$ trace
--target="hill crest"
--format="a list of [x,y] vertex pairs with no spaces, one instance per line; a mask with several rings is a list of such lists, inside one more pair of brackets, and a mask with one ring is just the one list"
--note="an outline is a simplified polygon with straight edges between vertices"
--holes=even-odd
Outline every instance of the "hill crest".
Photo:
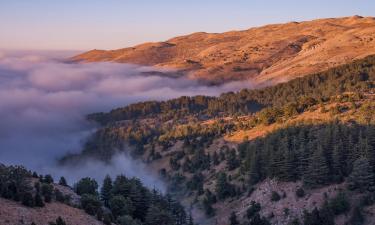
[[131,47],[115,50],[92,50],[69,59],[74,62],[107,62],[128,63],[165,68],[171,68],[183,72],[193,79],[197,79],[217,84],[235,80],[252,79],[260,83],[272,81],[274,83],[284,82],[299,76],[319,72],[335,66],[347,63],[355,59],[359,59],[375,53],[375,17],[366,17],[355,16],[351,17],[321,19],[302,22],[291,22],[283,24],[273,24],[241,31],[232,31],[221,33],[210,33],[200,32],[173,38],[163,42],[150,42]]

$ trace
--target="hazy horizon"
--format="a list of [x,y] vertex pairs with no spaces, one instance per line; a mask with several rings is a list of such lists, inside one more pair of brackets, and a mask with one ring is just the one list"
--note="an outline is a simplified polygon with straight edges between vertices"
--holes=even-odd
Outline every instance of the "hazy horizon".
[[74,1],[54,2],[43,0],[25,1],[0,1],[0,27],[2,31],[0,38],[0,49],[7,50],[65,50],[84,51],[94,49],[114,49],[127,47],[146,42],[164,41],[170,38],[195,32],[207,32],[212,33],[246,29],[273,23],[283,23],[293,21],[303,21],[321,18],[341,17],[357,15],[366,16],[374,16],[375,8],[375,3],[369,0],[344,2],[336,0],[328,2],[322,0],[302,3],[292,0],[280,2],[273,0],[254,2],[239,0],[227,2],[210,0],[203,2],[195,0],[183,3],[166,0],[156,2],[144,0],[135,2],[129,1]]

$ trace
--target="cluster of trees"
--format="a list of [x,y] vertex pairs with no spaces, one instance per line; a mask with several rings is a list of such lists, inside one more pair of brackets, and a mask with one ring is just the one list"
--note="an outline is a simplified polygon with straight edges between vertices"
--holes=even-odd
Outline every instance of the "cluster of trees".
[[[85,145],[83,155],[93,155],[104,160],[110,159],[117,149],[123,149],[124,143],[131,144],[133,155],[143,155],[145,151],[144,145],[154,143],[167,147],[177,140],[193,139],[199,137],[214,138],[236,128],[234,123],[229,121],[219,121],[212,125],[202,126],[199,121],[217,117],[247,115],[257,113],[253,118],[247,121],[246,128],[252,127],[258,124],[271,124],[301,113],[313,106],[323,102],[329,101],[332,96],[341,95],[348,92],[354,92],[361,98],[360,93],[367,92],[375,87],[375,55],[319,73],[307,76],[274,86],[261,89],[244,89],[236,93],[230,92],[217,97],[207,97],[203,96],[185,97],[159,102],[154,101],[138,103],[121,108],[115,109],[108,113],[99,113],[88,115],[89,119],[99,122],[105,126],[97,131]],[[141,119],[153,119],[151,123]],[[369,110],[364,110],[363,114],[368,114]],[[71,156],[65,159],[68,160],[75,157]]]
[[153,225],[157,224],[176,225],[192,224],[194,222],[187,215],[183,207],[177,202],[173,200],[170,196],[162,194],[155,190],[150,190],[144,186],[140,180],[136,178],[128,178],[123,175],[118,175],[114,181],[108,175],[104,180],[99,193],[97,182],[90,178],[84,178],[74,185],[74,189],[81,197],[81,206],[89,215],[96,215],[98,219],[102,221],[106,224],[116,223],[122,225]]
[[375,127],[371,126],[363,126],[355,124],[345,125],[338,122],[333,122],[329,124],[294,126],[279,130],[263,138],[258,139],[252,142],[246,142],[239,146],[239,154],[243,156],[241,171],[248,176],[248,183],[254,184],[268,177],[275,178],[285,181],[290,181],[303,180],[305,185],[312,188],[325,185],[336,182],[342,182],[344,178],[353,176],[352,188],[365,188],[369,190],[373,188],[372,174],[375,170]]
[[[0,189],[1,197],[19,202],[26,206],[31,207],[44,207],[45,203],[49,203],[53,200],[69,204],[70,200],[70,196],[65,195],[57,189],[56,190],[52,184],[53,180],[50,175],[42,176],[43,175],[38,176],[35,172],[33,173],[27,170],[23,167],[17,166],[8,166],[0,165]],[[39,178],[39,181],[34,182],[32,178],[36,179]]]
[[375,56],[368,56],[366,58],[319,73],[295,79],[286,83],[257,90],[244,89],[236,93],[231,92],[223,94],[219,97],[207,97],[203,96],[187,97],[186,96],[171,100],[158,102],[154,101],[138,103],[121,108],[115,109],[108,113],[98,113],[89,115],[88,118],[104,124],[124,120],[130,120],[142,118],[159,117],[167,120],[183,118],[183,116],[188,114],[196,116],[216,116],[222,114],[233,115],[246,114],[257,111],[265,106],[285,106],[292,102],[296,103],[300,102],[302,107],[307,98],[313,98],[317,100],[323,100],[332,96],[352,91],[356,92],[368,90],[374,86],[375,74]]

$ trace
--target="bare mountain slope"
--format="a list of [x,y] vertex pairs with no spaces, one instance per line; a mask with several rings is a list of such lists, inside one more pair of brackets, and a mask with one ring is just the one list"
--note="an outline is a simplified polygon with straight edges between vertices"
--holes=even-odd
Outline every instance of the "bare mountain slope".
[[269,81],[278,82],[289,80],[295,77],[322,71],[328,68],[342,64],[375,53],[375,18],[355,16],[351,17],[323,19],[304,22],[294,22],[264,26],[241,31],[234,31],[222,33],[194,33],[189,35],[173,38],[164,42],[146,43],[133,47],[110,51],[98,50],[93,50],[74,57],[70,60],[74,62],[101,62],[106,61],[124,63],[129,63],[175,69],[186,72],[193,78],[215,83],[252,78],[261,83]]

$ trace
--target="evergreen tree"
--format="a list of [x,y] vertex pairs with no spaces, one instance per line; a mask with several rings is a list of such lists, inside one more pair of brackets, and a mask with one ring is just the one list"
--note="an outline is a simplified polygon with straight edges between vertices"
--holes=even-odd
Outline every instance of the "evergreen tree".
[[322,147],[321,145],[318,145],[318,149],[314,152],[312,158],[310,159],[310,163],[306,173],[304,177],[304,184],[308,187],[312,188],[317,187],[324,185],[328,183],[330,176],[329,178],[330,173],[326,158]]
[[224,172],[220,172],[222,173],[219,173],[217,178],[215,192],[216,190],[216,195],[218,198],[219,199],[224,199],[233,195],[233,187],[227,180],[227,176]]
[[56,225],[66,225],[65,221],[59,216],[56,220]]
[[43,180],[44,183],[50,184],[54,182],[54,181],[51,175],[47,174],[47,176],[46,174]]
[[235,213],[235,212],[232,211],[230,216],[229,219],[229,224],[232,225],[238,225],[240,224],[238,220],[237,221],[237,217]]
[[38,207],[44,207],[45,205],[42,198],[41,197],[39,193],[36,193],[34,198],[35,206]]
[[218,153],[216,151],[212,154],[214,155],[212,157],[213,163],[215,166],[220,164],[220,159]]
[[35,204],[34,199],[31,193],[27,192],[23,194],[22,199],[22,204],[29,207],[34,207]]
[[109,204],[111,210],[114,217],[116,218],[120,216],[127,215],[132,215],[132,214],[134,211],[134,207],[130,199],[119,195],[116,195],[110,199]]
[[371,169],[370,165],[367,159],[363,157],[362,157],[358,159],[354,162],[354,163],[352,172],[348,178],[348,184],[349,188],[353,190],[357,189],[361,192],[368,191],[374,191],[375,187],[374,180],[374,176]]
[[360,225],[364,224],[364,217],[362,213],[361,208],[357,206],[357,207],[354,208],[352,215],[349,221],[349,224],[352,225]]
[[88,194],[93,195],[97,195],[98,184],[97,183],[95,180],[88,177],[84,178],[82,178],[79,182],[74,185],[74,188],[75,192],[79,195]]
[[172,215],[168,212],[159,208],[155,207],[156,206],[151,206],[148,210],[145,222],[145,225],[156,225],[154,224],[163,225],[174,225],[174,219]]
[[230,171],[236,169],[239,165],[239,161],[238,161],[235,149],[231,149],[233,150],[229,150],[226,161],[228,170]]
[[258,152],[256,150],[253,154],[253,156],[251,157],[249,173],[249,183],[252,185],[257,183],[262,180],[261,163],[261,159]]
[[112,181],[111,177],[108,175],[104,178],[103,183],[103,185],[102,185],[100,193],[101,199],[103,202],[104,206],[109,207],[109,200],[111,199],[112,195],[112,187],[113,189]]
[[68,186],[65,178],[62,176],[60,179],[58,184],[64,186]]
[[85,211],[87,213],[94,216],[98,211],[101,207],[101,203],[100,200],[97,195],[85,194],[84,193],[81,197],[81,205],[82,207]]

